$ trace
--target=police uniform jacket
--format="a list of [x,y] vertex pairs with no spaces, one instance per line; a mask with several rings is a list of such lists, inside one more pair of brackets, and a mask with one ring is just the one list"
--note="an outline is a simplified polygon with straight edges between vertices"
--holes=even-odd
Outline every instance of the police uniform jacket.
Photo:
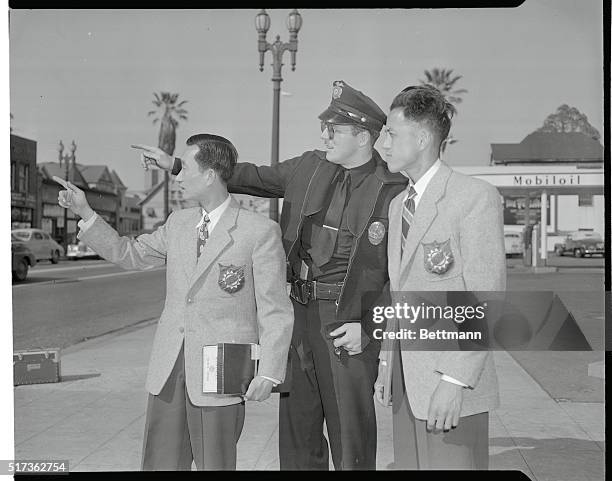
[[[371,337],[373,326],[368,312],[378,295],[388,289],[387,240],[389,227],[388,212],[390,201],[406,187],[407,179],[399,174],[391,174],[375,149],[372,154],[376,169],[350,194],[361,199],[359,207],[346,210],[343,215],[347,216],[347,226],[356,238],[350,253],[347,272],[341,292],[337,302],[336,319],[346,321],[361,321],[363,330]],[[339,167],[327,161],[323,151],[313,150],[280,163],[276,167],[259,166],[249,163],[238,163],[227,187],[232,192],[274,198],[284,198],[280,222],[283,244],[286,254],[288,268],[296,259],[300,232],[305,218],[319,212],[323,207],[327,191],[331,188],[332,180]],[[292,280],[291,268],[287,280]],[[365,294],[366,300],[361,302]]]

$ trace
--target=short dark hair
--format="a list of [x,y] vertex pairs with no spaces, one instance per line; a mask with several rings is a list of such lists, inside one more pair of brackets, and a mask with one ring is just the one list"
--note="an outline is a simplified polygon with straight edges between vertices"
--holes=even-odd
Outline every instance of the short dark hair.
[[401,91],[393,100],[390,109],[402,108],[404,118],[421,123],[426,123],[434,132],[438,138],[440,146],[447,137],[449,133],[451,125],[451,119],[456,113],[456,109],[435,86],[427,84],[426,85],[410,86]]
[[186,142],[188,146],[196,145],[199,150],[195,155],[195,159],[199,165],[200,169],[211,168],[217,172],[225,183],[231,178],[238,159],[237,150],[229,140],[223,137],[212,134],[197,134],[188,138]]

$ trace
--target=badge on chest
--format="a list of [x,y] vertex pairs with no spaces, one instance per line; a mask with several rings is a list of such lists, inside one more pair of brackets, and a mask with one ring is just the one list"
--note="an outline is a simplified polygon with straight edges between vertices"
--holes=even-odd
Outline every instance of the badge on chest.
[[371,244],[375,246],[379,245],[383,240],[385,236],[386,230],[385,226],[381,221],[376,221],[371,223],[368,229],[368,239]]
[[218,283],[222,290],[232,294],[240,290],[244,286],[245,280],[245,275],[244,270],[246,266],[224,265],[219,263],[219,268],[220,270]]
[[440,243],[436,241],[429,243],[422,243],[424,254],[424,267],[428,272],[436,274],[442,274],[448,271],[448,270],[455,260],[450,245],[450,239]]

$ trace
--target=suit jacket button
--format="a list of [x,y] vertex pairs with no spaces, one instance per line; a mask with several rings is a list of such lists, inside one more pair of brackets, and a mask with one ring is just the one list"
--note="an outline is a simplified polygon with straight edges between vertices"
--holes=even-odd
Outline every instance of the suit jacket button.
[[193,299],[192,298],[188,298],[187,301],[188,303],[192,303],[193,301]]
[[179,327],[179,332],[183,333],[184,332],[184,328],[182,327],[183,326]]

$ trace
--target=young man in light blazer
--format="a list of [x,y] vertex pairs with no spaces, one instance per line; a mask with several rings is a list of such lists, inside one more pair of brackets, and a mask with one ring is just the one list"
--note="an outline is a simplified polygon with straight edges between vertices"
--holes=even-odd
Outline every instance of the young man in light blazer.
[[[440,147],[449,133],[454,107],[431,85],[405,88],[393,101],[387,121],[383,152],[390,171],[403,173],[410,181],[406,189],[392,200],[389,209],[388,261],[392,299],[410,291],[505,291],[506,277],[502,207],[498,190],[488,183],[456,172],[439,159]],[[396,469],[488,469],[488,411],[498,406],[498,384],[491,353],[484,351],[411,351],[403,341],[385,340],[381,348],[379,374],[375,387],[375,397],[385,405],[392,398],[395,465]],[[391,318],[386,326],[387,332],[397,330],[399,320]]]
[[269,397],[273,385],[283,382],[293,323],[293,310],[285,288],[285,263],[279,225],[265,217],[240,208],[238,204],[228,193],[226,185],[237,161],[237,151],[226,138],[200,133],[189,138],[182,159],[183,168],[176,179],[184,199],[196,201],[202,206],[173,211],[164,224],[151,234],[143,234],[134,240],[121,236],[90,208],[83,192],[72,184],[60,181],[67,190],[60,191],[59,203],[81,217],[79,237],[104,258],[126,269],[144,269],[166,265],[166,301],[156,332],[151,355],[146,386],[149,393],[142,459],[142,470],[190,470],[193,459],[198,469],[236,469],[236,447],[244,422],[244,399],[240,396],[224,396],[203,393],[203,346],[222,342],[259,343],[261,347],[258,375],[252,380],[244,397],[248,400],[262,401]]

